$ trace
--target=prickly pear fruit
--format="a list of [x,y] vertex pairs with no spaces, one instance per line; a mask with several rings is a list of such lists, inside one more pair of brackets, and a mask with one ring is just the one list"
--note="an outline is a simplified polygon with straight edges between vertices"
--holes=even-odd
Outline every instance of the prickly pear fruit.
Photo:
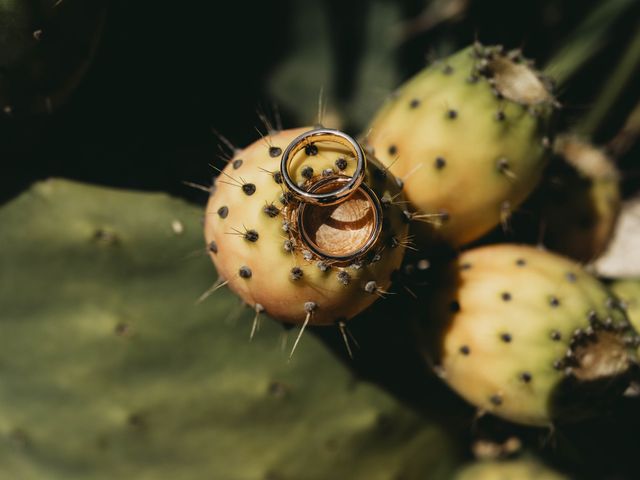
[[[365,182],[380,199],[383,212],[382,231],[376,245],[363,257],[346,264],[325,260],[307,247],[293,218],[298,208],[283,185],[280,170],[282,152],[296,137],[310,129],[294,129],[271,134],[236,153],[221,173],[206,210],[205,235],[211,257],[221,278],[250,306],[283,322],[298,324],[331,324],[353,317],[385,294],[391,282],[391,275],[399,268],[409,238],[401,191],[394,177],[374,159],[370,157]],[[340,253],[352,250],[367,238],[373,226],[370,205],[356,193],[344,203],[330,207],[311,207],[309,231],[314,232],[316,243],[325,249]],[[326,142],[311,143],[292,160],[291,175],[296,182],[314,181],[341,173],[350,176],[355,168],[355,161],[344,147]]]
[[553,150],[559,158],[550,164],[549,170],[541,189],[542,208],[541,215],[544,245],[550,249],[584,262],[592,261],[604,252],[611,239],[621,207],[621,199],[619,183],[620,175],[615,165],[605,152],[585,141],[573,136],[563,136],[556,139]]
[[433,308],[436,318],[427,318],[424,325],[429,335],[425,336],[436,370],[451,387],[479,409],[517,423],[543,426],[558,421],[571,421],[591,415],[602,401],[624,389],[635,370],[637,336],[619,303],[606,287],[571,260],[528,246],[501,244],[469,250],[462,254],[449,271],[449,276],[434,293]]
[[91,62],[103,29],[107,2],[103,0],[94,0],[86,2],[39,0],[5,0],[0,3],[0,67],[0,107],[6,115],[21,115],[37,113],[49,113],[61,104],[79,83]]
[[636,330],[640,331],[640,279],[622,279],[612,283],[610,288],[623,304],[627,313],[629,320],[633,325]]
[[517,458],[519,459],[503,460],[479,461],[466,466],[456,473],[454,480],[568,480],[568,477],[550,468],[534,458]]
[[538,183],[545,164],[548,126],[555,102],[548,79],[532,68],[519,52],[503,52],[501,47],[487,47],[477,44],[430,66],[403,85],[381,109],[371,124],[366,142],[377,156],[405,185],[405,195],[415,209],[417,244],[422,239],[430,240],[434,235],[456,246],[473,241],[501,222],[506,223],[512,211],[525,199]]

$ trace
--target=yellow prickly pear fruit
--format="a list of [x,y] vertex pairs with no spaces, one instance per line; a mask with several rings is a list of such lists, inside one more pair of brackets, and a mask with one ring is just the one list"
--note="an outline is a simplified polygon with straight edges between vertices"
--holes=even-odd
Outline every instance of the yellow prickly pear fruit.
[[430,66],[402,85],[380,110],[370,125],[366,140],[368,146],[389,169],[404,182],[404,193],[414,208],[413,216],[418,243],[436,238],[457,246],[471,242],[508,218],[537,185],[544,167],[549,141],[547,136],[550,119],[556,102],[551,92],[551,83],[516,51],[504,52],[501,47],[492,47],[476,44]]
[[[369,155],[362,187],[341,203],[329,206],[298,203],[282,179],[281,160],[288,146],[310,129],[303,128],[275,132],[236,152],[221,172],[207,206],[204,231],[210,255],[222,280],[249,305],[285,323],[327,325],[350,319],[386,293],[391,283],[391,275],[400,267],[408,240],[408,229],[400,187],[394,177],[376,160]],[[345,146],[326,141],[309,141],[291,160],[289,175],[296,184],[310,188],[353,177],[356,167],[356,160]],[[304,222],[299,218],[304,207]]]

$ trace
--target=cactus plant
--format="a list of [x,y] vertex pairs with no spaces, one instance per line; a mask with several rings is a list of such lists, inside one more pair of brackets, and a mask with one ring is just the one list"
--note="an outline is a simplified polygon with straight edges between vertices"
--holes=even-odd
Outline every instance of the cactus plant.
[[[640,37],[635,16],[640,2],[498,1],[493,9],[478,0],[422,2],[356,1],[272,2],[251,11],[236,2],[197,8],[74,0],[0,0],[0,122],[5,127],[4,158],[23,172],[8,169],[5,198],[52,172],[100,182],[179,192],[180,180],[197,178],[208,197],[207,210],[161,195],[119,191],[56,180],[39,183],[0,211],[0,479],[204,479],[239,480],[565,478],[536,460],[541,458],[579,478],[635,478],[639,400],[638,280],[611,281],[621,270],[602,269],[603,261],[581,268],[605,250],[620,208],[618,174],[604,153],[619,160],[625,195],[633,195],[632,149],[640,128],[631,120],[616,134],[640,91],[631,79],[640,65]],[[270,110],[279,125],[279,108],[288,123],[324,125],[360,133],[369,161],[363,190],[339,205],[302,204],[281,181],[280,156],[303,129],[275,131],[265,118]],[[319,141],[298,152],[290,172],[303,190],[346,183],[355,176],[348,150]],[[211,124],[246,143],[253,102],[268,90],[278,103],[259,106],[268,133],[245,149],[234,148],[211,185],[205,159],[212,158]],[[477,44],[451,54],[475,37],[521,47],[549,64],[543,75],[519,52]],[[562,128],[606,146],[600,152],[572,136],[554,140],[556,91],[563,95]],[[78,85],[95,55],[91,87],[53,119],[32,114],[54,112]],[[627,268],[634,249],[626,209],[615,232]],[[238,37],[241,24],[244,44],[262,47],[253,58],[219,46],[221,39]],[[438,55],[443,57],[401,87],[373,120],[371,115],[396,82],[413,74]],[[146,154],[160,168],[119,171],[113,157],[141,159]],[[477,246],[497,239],[540,244],[578,262],[525,245]],[[372,249],[363,240],[379,225],[382,233]],[[176,32],[167,42],[158,41],[157,30]],[[458,460],[484,459],[459,471]],[[95,56],[102,27],[108,35]],[[553,153],[563,158],[544,170]],[[124,113],[133,119],[114,130]],[[519,458],[521,449],[540,456]],[[260,322],[267,314],[281,322]]]
[[[0,239],[5,253],[0,257],[1,284],[0,388],[0,478],[57,479],[169,478],[230,480],[304,478],[388,479],[394,475],[409,479],[448,478],[457,452],[450,436],[431,421],[422,419],[373,386],[355,381],[347,369],[314,338],[308,338],[291,363],[279,346],[284,332],[275,322],[265,326],[252,343],[247,338],[252,312],[244,311],[230,292],[219,292],[213,310],[193,302],[212,276],[200,244],[200,209],[162,194],[133,193],[56,180],[39,183],[0,211]],[[197,248],[202,258],[188,255]]]
[[449,270],[449,279],[441,278],[429,304],[435,318],[425,315],[426,342],[438,372],[451,387],[479,409],[517,423],[547,427],[555,422],[571,422],[593,414],[603,402],[623,392],[634,372],[638,336],[631,326],[617,300],[603,285],[570,260],[532,247],[505,244],[484,247],[464,252]]
[[[380,199],[384,218],[380,239],[367,255],[345,264],[325,260],[305,244],[295,219],[296,207],[283,185],[280,162],[284,150],[297,136],[310,129],[302,128],[273,133],[237,152],[220,174],[206,210],[205,235],[210,254],[223,281],[257,312],[264,312],[283,322],[298,324],[334,324],[353,317],[386,293],[391,281],[391,274],[400,267],[408,237],[401,191],[394,178],[373,158],[369,158],[366,182]],[[366,200],[353,194],[346,202],[334,207],[316,207],[310,215],[316,243],[322,243],[326,249],[347,252],[366,239],[373,225]],[[291,176],[296,183],[322,178],[326,173],[352,175],[356,161],[350,158],[346,149],[326,142],[311,144],[293,159]]]
[[372,122],[365,141],[385,165],[405,183],[405,194],[416,211],[415,232],[419,241],[428,242],[435,236],[457,246],[471,242],[498,224],[507,222],[512,212],[536,186],[545,165],[546,151],[550,145],[548,137],[549,122],[555,103],[549,80],[531,67],[519,52],[503,52],[502,47],[487,47],[477,44],[435,63],[401,86],[380,110]]

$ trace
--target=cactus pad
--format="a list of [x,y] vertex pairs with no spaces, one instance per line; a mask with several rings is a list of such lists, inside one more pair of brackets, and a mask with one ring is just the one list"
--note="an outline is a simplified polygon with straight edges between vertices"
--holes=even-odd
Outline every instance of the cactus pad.
[[[313,337],[307,338],[291,363],[281,349],[282,327],[267,323],[251,343],[247,336],[252,313],[243,309],[229,292],[219,291],[212,306],[194,305],[194,300],[210,280],[211,272],[201,245],[200,209],[160,194],[133,193],[52,180],[39,184],[0,210],[0,282],[1,324],[0,349],[0,477],[16,479],[209,479],[242,480],[347,478],[351,479],[448,478],[454,462],[453,448],[446,433],[420,418],[371,385],[356,382],[346,368]],[[188,254],[197,249],[201,258]]]

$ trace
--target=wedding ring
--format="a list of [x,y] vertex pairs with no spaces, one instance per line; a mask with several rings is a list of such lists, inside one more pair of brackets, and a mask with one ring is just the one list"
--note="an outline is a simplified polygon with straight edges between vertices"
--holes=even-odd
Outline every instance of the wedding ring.
[[[293,140],[285,150],[282,156],[280,170],[285,185],[292,195],[301,202],[316,205],[333,205],[341,202],[355,192],[362,183],[366,173],[366,156],[361,146],[350,136],[340,131],[332,129],[321,128],[305,132]],[[299,187],[289,174],[289,163],[301,150],[314,144],[316,142],[327,142],[336,143],[346,147],[351,151],[356,160],[356,166],[352,177],[347,177],[346,183],[339,182],[339,188],[331,191],[317,191],[316,184],[307,190]]]
[[[347,264],[364,256],[376,243],[381,233],[383,214],[381,204],[377,196],[366,184],[362,182],[348,199],[337,205],[332,206],[301,203],[297,213],[297,228],[306,247],[319,257],[341,264]],[[344,176],[338,176],[321,179],[311,187],[308,193],[312,195],[318,195],[330,191],[340,191],[352,181],[352,177]]]

